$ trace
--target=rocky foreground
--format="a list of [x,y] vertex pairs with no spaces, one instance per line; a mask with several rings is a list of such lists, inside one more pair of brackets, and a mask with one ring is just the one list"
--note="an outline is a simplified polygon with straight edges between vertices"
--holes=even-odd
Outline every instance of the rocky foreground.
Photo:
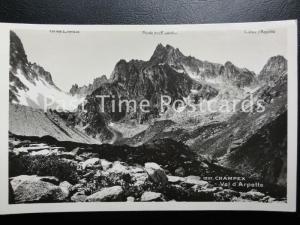
[[[140,201],[144,202],[155,201],[248,201],[271,202],[286,202],[281,198],[275,198],[254,189],[236,190],[223,187],[214,182],[204,180],[202,175],[212,175],[217,174],[230,175],[230,172],[214,166],[202,159],[197,158],[178,143],[171,140],[162,140],[140,148],[124,147],[115,150],[116,146],[105,145],[101,146],[88,146],[79,145],[75,147],[69,143],[61,143],[61,147],[56,144],[49,144],[50,140],[44,139],[44,143],[31,140],[22,140],[18,137],[10,136],[10,176],[9,181],[10,203],[59,202],[75,202]],[[158,145],[161,150],[157,151]]]

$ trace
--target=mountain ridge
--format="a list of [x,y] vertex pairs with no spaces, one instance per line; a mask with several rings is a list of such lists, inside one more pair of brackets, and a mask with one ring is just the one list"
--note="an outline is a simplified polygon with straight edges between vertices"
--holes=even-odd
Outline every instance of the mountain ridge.
[[[170,67],[180,73],[184,73],[190,76],[191,78],[201,82],[210,79],[214,79],[218,82],[229,84],[234,86],[241,87],[246,87],[257,84],[257,78],[256,74],[248,69],[244,68],[240,68],[236,66],[231,62],[227,61],[224,65],[219,63],[213,63],[206,60],[200,60],[192,56],[185,56],[179,49],[172,46],[168,44],[164,47],[160,42],[156,47],[150,59],[146,61],[144,60],[132,59],[128,61],[121,59],[117,62],[114,69],[111,74],[109,79],[102,83],[111,82],[121,77],[116,77],[116,69],[121,67],[126,64],[135,66],[130,72],[135,73],[135,70],[141,70],[143,66],[143,68],[149,68],[156,65],[168,64]],[[71,87],[70,92],[71,94],[75,94],[77,89],[78,94],[82,92],[90,95],[93,91],[81,91],[84,89],[89,89],[93,86],[92,90],[96,90],[94,82],[87,85],[80,87],[76,86],[76,84]],[[103,75],[102,77],[94,78],[96,79],[102,79]]]
[[38,64],[29,62],[22,43],[20,39],[14,31],[10,31],[10,60],[9,83],[10,81],[9,90],[9,101],[12,103],[19,104],[36,108],[44,109],[49,108],[62,108],[65,110],[72,110],[76,109],[78,105],[81,101],[81,99],[72,97],[72,96],[64,92],[55,85],[53,81],[51,73],[47,71],[42,67]]
[[105,76],[107,75],[102,75],[102,76],[95,78],[94,78],[93,82],[87,85],[79,86],[77,85],[79,84],[73,84],[69,92],[72,96],[77,95],[82,96],[86,96],[90,94],[95,90],[98,88],[103,84],[109,82],[109,79]]

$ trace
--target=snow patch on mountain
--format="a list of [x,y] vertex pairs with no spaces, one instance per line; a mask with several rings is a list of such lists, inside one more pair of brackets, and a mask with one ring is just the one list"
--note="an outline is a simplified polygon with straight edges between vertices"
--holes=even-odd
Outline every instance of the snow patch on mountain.
[[[77,109],[78,105],[84,101],[84,98],[75,97],[62,91],[56,87],[52,85],[50,85],[47,81],[42,78],[38,78],[32,82],[31,82],[25,77],[23,72],[19,68],[14,75],[29,89],[23,90],[25,89],[18,89],[17,94],[18,102],[13,101],[13,103],[17,103],[22,105],[29,106],[35,108],[47,109],[51,108],[51,109],[72,111]],[[14,85],[14,81],[12,81],[10,85]]]

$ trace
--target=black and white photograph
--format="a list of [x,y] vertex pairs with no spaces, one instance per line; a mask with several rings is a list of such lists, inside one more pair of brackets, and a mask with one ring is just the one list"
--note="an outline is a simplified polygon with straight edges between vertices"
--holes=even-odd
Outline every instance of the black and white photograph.
[[297,135],[297,131],[287,122],[298,117],[290,117],[290,107],[297,107],[297,96],[290,100],[288,93],[293,90],[297,94],[297,79],[295,49],[296,25],[293,21],[228,25],[126,26],[73,26],[21,26],[6,26],[1,35],[7,35],[7,60],[0,64],[7,63],[8,91],[8,148],[6,160],[8,175],[6,179],[8,205],[12,207],[20,205],[61,205],[65,203],[90,207],[100,202],[103,207],[110,202],[140,206],[171,204],[174,209],[177,204],[229,204],[237,208],[243,204],[251,204],[252,209],[290,209],[294,207],[295,186],[292,180],[296,170],[297,147],[290,144],[288,130]]

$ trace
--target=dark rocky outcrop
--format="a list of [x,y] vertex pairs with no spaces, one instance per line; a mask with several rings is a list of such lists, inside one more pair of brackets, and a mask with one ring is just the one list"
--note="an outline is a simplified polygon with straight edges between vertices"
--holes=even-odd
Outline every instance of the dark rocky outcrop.
[[[157,117],[160,110],[161,95],[167,95],[171,97],[172,101],[186,97],[190,94],[191,89],[206,90],[202,93],[202,97],[208,99],[215,97],[218,92],[214,88],[203,85],[193,80],[186,73],[179,73],[174,70],[168,65],[157,65],[150,67],[141,67],[140,62],[130,61],[131,62],[120,61],[116,66],[112,74],[112,82],[104,84],[92,93],[92,95],[87,97],[87,110],[89,111],[90,102],[95,102],[99,106],[101,106],[101,100],[95,97],[100,95],[105,96],[113,96],[110,98],[106,98],[105,101],[104,112],[110,116],[112,120],[119,120],[131,113],[126,111],[126,105],[122,103],[122,108],[119,108],[119,104],[120,100],[136,100],[138,105],[143,99],[149,100],[151,112],[148,114],[142,114],[138,112],[131,115],[134,118],[141,118],[141,120],[150,116]],[[115,113],[112,112],[112,101],[115,100]],[[99,108],[97,109],[100,111],[103,109]]]
[[277,81],[280,77],[288,75],[287,74],[287,61],[283,56],[279,55],[278,56],[274,56],[270,58],[259,74],[258,77],[259,80],[269,84],[271,84]]
[[69,92],[70,92],[71,95],[75,95],[84,96],[82,97],[89,95],[95,90],[101,86],[103,84],[109,82],[109,81],[105,75],[100,76],[102,77],[98,77],[93,80],[93,83],[87,85],[81,86],[80,87],[76,84],[72,85],[72,86]]
[[226,62],[225,65],[210,62],[206,61],[202,61],[191,56],[185,56],[180,50],[169,45],[164,46],[159,44],[153,54],[149,62],[150,65],[161,63],[164,63],[169,65],[176,70],[184,72],[190,76],[194,78],[198,78],[204,80],[214,80],[217,82],[221,82],[233,85],[239,87],[243,87],[253,85],[256,83],[256,78],[255,73],[248,70],[244,68],[242,69],[237,67],[230,62]]
[[226,62],[224,66],[221,66],[219,71],[220,73],[221,79],[226,83],[230,83],[233,85],[238,87],[239,88],[245,87],[246,86],[255,85],[256,83],[257,82],[255,73],[245,68],[242,69],[237,67],[230,62]]
[[[110,121],[119,121],[123,119],[135,119],[142,123],[150,119],[158,117],[161,109],[160,104],[162,95],[167,95],[171,97],[172,101],[181,100],[189,96],[193,88],[198,91],[199,98],[206,99],[214,98],[218,94],[218,90],[206,84],[203,84],[193,79],[184,71],[179,72],[172,64],[173,50],[169,52],[169,49],[174,49],[170,46],[164,47],[159,45],[149,61],[133,60],[128,62],[121,60],[117,63],[111,75],[110,81],[103,84],[89,95],[86,99],[87,101],[85,108],[89,117],[93,123],[103,123],[104,115],[98,112],[104,112]],[[138,105],[144,99],[150,101],[150,112],[143,114],[137,104],[137,111],[133,112],[131,104],[128,108],[125,103],[119,108],[119,100],[135,100]],[[101,100],[96,96],[111,96],[105,99],[104,109],[101,108]],[[180,50],[176,50],[174,55],[181,55]],[[95,131],[95,128],[91,124],[89,129]],[[116,105],[113,113],[112,105]],[[97,117],[101,121],[97,122]]]
[[14,68],[21,67],[28,64],[28,60],[22,43],[20,39],[16,34],[14,31],[10,31],[10,65]]
[[287,113],[285,112],[277,118],[264,126],[245,142],[232,151],[228,153],[222,158],[221,163],[224,166],[242,172],[250,177],[261,179],[266,184],[271,184],[283,187],[286,187],[287,183]]

